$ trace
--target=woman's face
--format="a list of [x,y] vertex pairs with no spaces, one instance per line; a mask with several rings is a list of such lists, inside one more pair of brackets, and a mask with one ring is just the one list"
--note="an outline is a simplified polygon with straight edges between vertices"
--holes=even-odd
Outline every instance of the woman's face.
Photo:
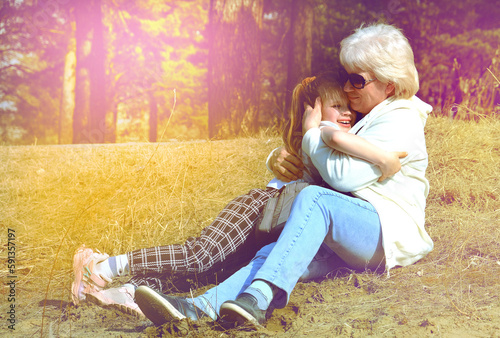
[[[351,108],[356,111],[362,114],[368,114],[374,107],[388,98],[394,87],[392,84],[385,84],[377,80],[365,84],[365,87],[361,89],[354,88],[348,80],[344,86],[344,91],[346,92],[349,99]],[[376,77],[373,74],[366,72],[357,73],[367,81]],[[348,73],[354,73],[348,70],[350,69],[346,69]]]
[[330,99],[326,99],[322,106],[322,121],[328,121],[333,122],[339,126],[341,131],[347,132],[351,127],[352,114],[348,107],[347,102],[341,102],[334,100]]

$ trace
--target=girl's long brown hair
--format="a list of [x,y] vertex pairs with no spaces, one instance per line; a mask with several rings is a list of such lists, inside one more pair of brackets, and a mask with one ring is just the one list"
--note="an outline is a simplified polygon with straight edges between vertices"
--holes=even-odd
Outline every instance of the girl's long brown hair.
[[290,117],[285,126],[283,134],[283,140],[288,152],[296,156],[300,157],[302,137],[302,119],[306,104],[314,107],[316,98],[320,96],[323,105],[329,99],[342,104],[347,104],[347,97],[343,89],[343,85],[333,73],[324,73],[315,77],[309,77],[305,79],[295,87],[293,91],[290,112]]

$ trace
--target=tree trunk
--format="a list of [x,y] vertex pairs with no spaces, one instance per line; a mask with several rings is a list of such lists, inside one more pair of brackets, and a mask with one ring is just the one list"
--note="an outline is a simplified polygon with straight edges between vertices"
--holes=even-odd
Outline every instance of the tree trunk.
[[158,110],[156,98],[155,99],[153,91],[150,91],[149,96],[149,142],[157,142],[157,127],[158,121],[157,114]]
[[210,0],[209,31],[210,37],[208,77],[209,100],[208,104],[209,112],[209,137],[226,137],[232,135],[238,135],[242,130],[254,132],[258,127],[261,82],[260,51],[260,37],[262,26],[263,0],[234,0],[229,2],[222,0]]
[[63,83],[60,103],[58,133],[58,144],[63,144],[70,143],[72,139],[71,130],[70,125],[75,106],[74,105],[75,74],[75,65],[76,61],[75,52],[73,48],[66,54],[63,78]]
[[312,39],[313,17],[313,7],[310,1],[306,0],[293,0],[290,15],[290,27],[288,39],[287,82],[285,99],[285,118],[288,119],[292,93],[295,86],[304,78],[311,75],[312,63]]
[[89,66],[90,74],[90,81],[91,85],[90,92],[90,132],[89,137],[91,143],[105,143],[106,121],[106,78],[105,67],[106,53],[104,47],[104,41],[103,34],[104,28],[102,20],[101,0],[92,0],[93,4],[91,9],[93,28],[93,36],[91,58],[92,60]]
[[73,118],[73,143],[86,143],[84,135],[88,119],[90,96],[90,84],[88,70],[89,57],[91,46],[90,36],[92,28],[91,23],[88,19],[90,11],[90,1],[80,1],[74,0],[74,7],[76,30],[75,34],[76,40],[76,56],[77,60],[76,64],[75,97],[75,106]]
[[75,10],[76,34],[76,52],[77,56],[75,94],[75,107],[73,121],[73,143],[104,143],[105,129],[106,98],[105,93],[105,66],[104,64],[106,55],[104,49],[101,1],[97,0],[77,1],[74,2]]
[[111,124],[106,130],[106,138],[107,138],[106,142],[112,143],[116,143],[117,137],[117,127],[118,113],[119,103],[112,102],[112,106],[109,107],[112,107],[108,110],[112,111],[112,115]]

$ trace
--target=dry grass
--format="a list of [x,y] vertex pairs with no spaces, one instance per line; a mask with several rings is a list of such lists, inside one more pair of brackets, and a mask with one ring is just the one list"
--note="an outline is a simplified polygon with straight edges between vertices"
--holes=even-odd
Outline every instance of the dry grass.
[[[262,137],[213,142],[169,143],[159,145],[144,144],[62,147],[56,146],[0,147],[0,223],[4,239],[8,228],[16,230],[16,252],[18,304],[36,303],[45,298],[70,301],[71,261],[74,250],[82,243],[113,255],[141,247],[183,242],[188,236],[197,235],[232,198],[256,187],[263,187],[271,177],[263,163],[269,151],[281,143],[277,137]],[[301,283],[292,296],[290,306],[276,313],[267,327],[268,332],[321,336],[328,333],[355,336],[373,334],[377,336],[394,335],[420,336],[455,327],[483,330],[481,335],[494,335],[500,313],[498,294],[500,267],[500,185],[498,175],[500,164],[500,119],[482,118],[477,121],[453,121],[440,117],[431,117],[426,128],[430,161],[428,175],[431,185],[427,211],[427,228],[435,243],[435,249],[423,261],[411,266],[393,270],[389,279],[382,275],[345,273],[318,283]],[[43,308],[31,308],[29,312],[19,312],[18,322],[33,320],[39,323],[26,328],[26,334],[39,332]],[[204,327],[195,332],[210,336],[221,334]],[[82,320],[93,323],[83,312],[82,319],[74,319],[73,331]],[[7,276],[6,265],[0,268],[2,279]],[[6,246],[1,246],[1,256],[6,257]],[[145,328],[138,327],[135,337]]]
[[[21,260],[26,259],[26,267],[33,266],[31,257],[49,257],[53,259],[61,243],[62,247],[58,259],[68,274],[73,250],[83,242],[111,254],[123,253],[134,248],[152,246],[169,242],[181,242],[188,236],[198,234],[201,229],[209,224],[215,215],[231,198],[256,187],[264,187],[270,176],[264,166],[265,154],[275,146],[278,141],[259,138],[217,142],[170,143],[161,145],[155,153],[156,145],[141,144],[62,147],[57,146],[11,147],[2,147],[2,179],[0,187],[2,226],[16,229],[20,248],[19,253]],[[44,277],[45,273],[35,269],[31,272],[33,277]]]

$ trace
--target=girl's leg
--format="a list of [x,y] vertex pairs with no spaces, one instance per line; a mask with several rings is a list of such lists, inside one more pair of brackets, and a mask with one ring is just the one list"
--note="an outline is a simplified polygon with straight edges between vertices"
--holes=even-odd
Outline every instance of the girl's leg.
[[[129,283],[134,286],[147,285],[157,290],[162,291],[169,289],[168,281],[174,277],[178,277],[176,283],[189,278],[196,281],[205,282],[212,282],[209,278],[221,271],[228,273],[235,270],[253,257],[258,248],[254,244],[253,227],[269,198],[275,194],[276,189],[268,188],[267,190],[253,189],[246,195],[239,196],[228,204],[217,217],[212,224],[203,230],[200,237],[188,239],[185,245],[171,245],[134,251],[127,254],[128,267],[133,276]],[[111,280],[106,277],[102,278],[95,271],[99,264],[109,265],[108,255],[95,253],[90,249],[83,246],[77,250],[74,259],[75,280],[72,286],[72,293],[75,304],[84,299],[86,293],[102,290]]]
[[96,273],[109,279],[130,274],[128,259],[127,254],[115,256],[110,257],[103,261],[98,263],[95,269]]
[[267,190],[253,189],[248,194],[237,197],[222,210],[211,225],[202,230],[201,236],[194,238],[189,238],[184,245],[170,245],[133,251],[127,254],[131,273],[134,277],[128,282],[134,285],[147,285],[161,292],[170,290],[172,281],[179,287],[186,278],[204,283],[216,281],[209,279],[222,270],[227,273],[234,271],[252,258],[258,249],[255,244],[253,235],[254,225],[269,198],[275,194],[276,189],[268,188]]

